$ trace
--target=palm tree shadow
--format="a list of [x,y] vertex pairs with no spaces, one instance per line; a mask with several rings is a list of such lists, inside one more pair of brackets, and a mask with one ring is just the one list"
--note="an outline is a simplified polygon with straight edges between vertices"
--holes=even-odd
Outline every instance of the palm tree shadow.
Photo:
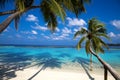
[[[89,65],[89,60],[81,57],[77,57],[72,61],[74,62],[78,62],[80,65],[81,63],[81,65],[90,79],[91,80],[95,80],[90,74],[88,71],[88,69],[87,71],[88,67],[88,66],[85,65]],[[86,69],[86,68],[87,68],[87,69]]]
[[26,52],[22,52],[18,53],[17,51],[17,53],[3,52],[4,53],[0,53],[0,64],[1,62],[0,67],[0,80],[4,80],[5,77],[5,80],[12,79],[10,78],[15,78],[17,75],[14,73],[19,70],[24,70],[25,67],[31,64],[31,63],[27,61],[30,60],[31,60],[31,56],[26,55]]
[[43,70],[44,70],[49,67],[49,68],[53,69],[56,68],[61,68],[61,64],[64,62],[61,62],[58,58],[54,58],[48,53],[43,53],[42,55],[41,53],[39,57],[38,55],[37,64],[35,65],[40,66],[42,65],[41,69],[28,79],[28,80],[32,80],[33,78]]

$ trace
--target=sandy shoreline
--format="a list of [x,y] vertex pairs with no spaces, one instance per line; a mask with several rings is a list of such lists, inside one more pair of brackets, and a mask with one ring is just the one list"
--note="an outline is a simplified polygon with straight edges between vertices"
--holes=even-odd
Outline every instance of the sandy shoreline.
[[[48,67],[49,68],[44,69],[43,70],[41,65],[40,67],[36,66],[32,67],[24,69],[24,70],[17,71],[15,72],[16,76],[15,78],[11,78],[10,80],[103,80],[104,78],[104,74],[103,70],[104,72],[103,68],[97,68],[93,67],[93,71],[89,71],[87,67],[84,65],[85,66],[81,65],[77,65],[78,64],[76,63],[75,63],[76,65],[73,64],[70,65],[69,63],[67,64],[62,65],[62,67],[60,68],[54,68],[52,69]],[[115,80],[111,75],[109,72],[108,80]],[[35,75],[39,70],[41,71],[39,73]],[[36,76],[32,77],[34,75]],[[31,77],[33,78],[31,79],[30,79]]]

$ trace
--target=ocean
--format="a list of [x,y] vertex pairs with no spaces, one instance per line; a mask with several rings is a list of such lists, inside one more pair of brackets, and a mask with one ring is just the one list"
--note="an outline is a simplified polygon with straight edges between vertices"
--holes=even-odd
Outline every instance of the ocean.
[[[42,47],[26,46],[0,46],[0,65],[3,64],[11,65],[12,64],[23,64],[27,65],[31,64],[35,62],[38,62],[39,64],[40,65],[46,62],[47,62],[47,64],[53,65],[50,67],[60,67],[60,64],[65,64],[69,62],[75,62],[79,60],[85,63],[85,64],[89,64],[89,55],[87,55],[84,48],[82,48],[79,50],[75,49],[77,48],[70,47],[72,48],[64,47],[65,48],[59,47]],[[119,69],[120,71],[120,47],[110,47],[110,49],[109,50],[105,49],[105,53],[103,54],[98,54],[102,59],[108,63],[114,68],[118,70]],[[97,64],[101,64],[100,63],[93,55],[93,63]],[[58,64],[59,62],[59,66]]]

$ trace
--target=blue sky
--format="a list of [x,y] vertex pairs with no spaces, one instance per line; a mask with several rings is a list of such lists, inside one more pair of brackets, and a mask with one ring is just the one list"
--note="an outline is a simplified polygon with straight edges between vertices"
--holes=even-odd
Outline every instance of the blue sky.
[[[74,33],[82,27],[86,28],[87,26],[88,20],[94,17],[105,23],[107,30],[108,34],[111,38],[111,42],[106,40],[104,40],[108,43],[120,43],[120,6],[120,0],[92,0],[92,1],[89,5],[87,4],[85,5],[86,11],[86,13],[82,13],[79,17],[80,18],[76,18],[75,15],[69,12],[67,12],[67,16],[66,17],[65,22],[62,22],[59,18],[58,21],[58,26],[55,32],[56,33],[51,33],[46,26],[47,23],[44,22],[42,14],[41,14],[39,9],[37,9],[31,10],[23,14],[20,21],[18,30],[16,31],[14,27],[14,22],[11,23],[5,31],[1,34],[0,35],[0,44],[17,44],[42,45],[76,45],[80,37],[74,40],[73,37]],[[0,24],[4,19],[10,15],[6,15],[8,16],[0,16]],[[7,10],[9,9],[11,5],[7,5],[9,6],[6,6]],[[2,9],[1,9],[0,11],[6,11]],[[36,0],[38,1],[40,0]]]

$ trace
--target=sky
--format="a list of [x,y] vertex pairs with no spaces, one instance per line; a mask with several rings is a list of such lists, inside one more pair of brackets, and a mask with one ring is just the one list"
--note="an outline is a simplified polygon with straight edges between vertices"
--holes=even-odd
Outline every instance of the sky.
[[[60,19],[58,17],[58,27],[57,27],[55,32],[53,33],[48,29],[46,25],[48,23],[45,23],[42,15],[40,10],[38,9],[31,10],[23,14],[19,22],[19,27],[17,31],[14,26],[14,22],[11,23],[5,31],[0,34],[0,44],[14,44],[33,45],[76,45],[80,37],[76,38],[78,39],[73,39],[73,37],[76,31],[80,30],[83,26],[83,28],[87,28],[88,24],[88,20],[89,20],[94,17],[101,21],[101,22],[105,23],[107,30],[107,35],[111,37],[111,41],[105,40],[106,43],[116,43],[114,44],[120,43],[120,4],[120,0],[91,0],[91,3],[89,4],[85,4],[86,11],[85,13],[81,13],[79,17],[77,19],[76,17],[73,13],[69,12],[67,12],[67,15],[64,22]],[[1,9],[0,11],[4,11],[12,9],[14,7],[10,4],[5,7],[7,9]],[[9,15],[4,15],[6,16],[0,16],[0,23],[6,19]],[[36,0],[35,4],[39,2],[39,0]]]

